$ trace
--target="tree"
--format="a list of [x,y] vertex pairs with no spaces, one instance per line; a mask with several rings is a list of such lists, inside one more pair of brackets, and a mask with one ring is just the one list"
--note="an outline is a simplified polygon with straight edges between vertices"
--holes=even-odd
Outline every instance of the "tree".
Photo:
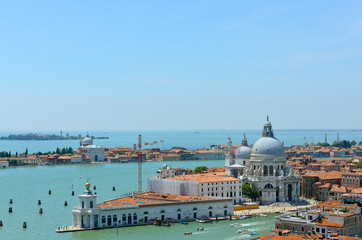
[[60,154],[60,149],[58,147],[56,150],[56,154]]
[[16,152],[15,157],[18,157],[18,152]]
[[360,146],[362,146],[362,141],[361,141],[357,144]]
[[26,148],[25,154],[26,158],[28,154],[28,148]]
[[354,140],[351,141],[347,140],[342,140],[338,142],[336,141],[334,141],[332,145],[336,147],[345,148],[350,148],[352,146],[357,144],[358,143]]
[[319,146],[326,147],[331,145],[328,143],[324,143],[318,142],[317,145]]
[[360,163],[355,164],[355,168],[357,168],[361,169],[362,167],[362,162],[358,162]]
[[248,184],[243,184],[242,187],[242,194],[247,197],[251,199],[253,200],[251,201],[255,201],[258,197],[260,197],[259,191],[255,188],[253,188]]
[[205,171],[207,171],[208,168],[205,166],[199,166],[195,168],[194,173],[201,173]]

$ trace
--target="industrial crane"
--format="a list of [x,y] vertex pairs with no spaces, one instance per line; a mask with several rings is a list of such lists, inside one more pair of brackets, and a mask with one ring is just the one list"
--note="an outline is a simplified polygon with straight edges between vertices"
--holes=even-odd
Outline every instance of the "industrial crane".
[[163,140],[156,141],[150,142],[146,142],[142,144],[142,136],[143,135],[139,134],[138,139],[138,192],[141,193],[142,193],[142,146],[151,145],[153,145],[158,143],[162,143],[165,141]]

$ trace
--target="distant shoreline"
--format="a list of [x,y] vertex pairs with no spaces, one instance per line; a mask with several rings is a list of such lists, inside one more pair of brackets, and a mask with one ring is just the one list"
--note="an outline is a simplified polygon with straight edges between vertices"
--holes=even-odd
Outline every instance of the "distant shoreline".
[[[7,136],[2,136],[1,135],[0,140],[14,140],[33,141],[40,141],[59,140],[79,140],[82,138],[80,134],[77,136],[70,136],[68,133],[66,136],[51,134],[45,134],[35,133],[37,134],[32,133],[29,133],[25,134],[11,134]],[[109,137],[97,137],[91,136],[92,139],[109,139]]]

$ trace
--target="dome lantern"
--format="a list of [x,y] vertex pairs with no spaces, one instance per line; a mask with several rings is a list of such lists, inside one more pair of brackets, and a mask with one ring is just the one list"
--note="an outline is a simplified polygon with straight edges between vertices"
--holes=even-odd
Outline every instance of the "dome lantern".
[[267,116],[267,120],[264,124],[264,127],[262,136],[265,137],[269,137],[274,138],[274,136],[271,123],[269,120],[269,116]]

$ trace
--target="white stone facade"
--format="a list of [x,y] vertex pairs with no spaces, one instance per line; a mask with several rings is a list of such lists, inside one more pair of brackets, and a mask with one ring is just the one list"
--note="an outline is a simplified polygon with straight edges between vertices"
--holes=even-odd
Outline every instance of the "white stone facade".
[[248,147],[244,135],[242,146],[237,150],[235,154],[231,151],[231,140],[229,139],[227,143],[229,151],[226,155],[226,172],[230,175],[240,178],[244,184],[249,184],[253,187],[258,189],[261,196],[262,204],[269,204],[275,202],[284,202],[288,201],[293,202],[300,200],[300,193],[299,176],[295,176],[292,168],[286,165],[286,161],[283,144],[275,138],[272,128],[271,123],[267,120],[264,125],[262,137],[256,141],[252,148]]

